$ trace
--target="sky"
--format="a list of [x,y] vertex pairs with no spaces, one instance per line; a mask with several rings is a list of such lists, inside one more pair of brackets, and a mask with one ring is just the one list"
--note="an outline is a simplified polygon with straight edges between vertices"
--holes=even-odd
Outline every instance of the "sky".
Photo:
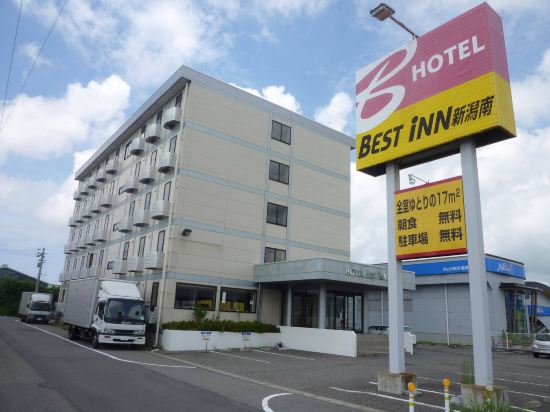
[[[0,1],[0,101],[3,107],[0,128],[0,263],[36,276],[36,249],[46,248],[43,280],[56,284],[64,262],[63,247],[69,235],[68,220],[73,210],[74,171],[182,64],[237,86],[354,137],[355,133],[354,106],[355,71],[410,41],[410,35],[390,21],[379,22],[368,14],[379,2],[372,0],[202,0],[158,0],[151,2],[123,0],[68,0],[42,52],[38,55],[64,0],[23,0],[8,89],[6,85],[21,0]],[[497,0],[488,2],[502,17],[504,28],[518,137],[478,149],[478,157],[485,252],[524,262],[528,279],[550,283],[550,269],[545,257],[550,250],[550,16],[544,0]],[[355,171],[354,152],[350,157],[351,183],[351,260],[368,264],[387,261],[385,176],[373,177]],[[396,11],[396,16],[420,36],[480,3],[468,0],[436,0],[392,1],[388,2]],[[453,156],[401,171],[401,187],[409,187],[407,174],[411,173],[431,182],[461,174],[459,156]]]

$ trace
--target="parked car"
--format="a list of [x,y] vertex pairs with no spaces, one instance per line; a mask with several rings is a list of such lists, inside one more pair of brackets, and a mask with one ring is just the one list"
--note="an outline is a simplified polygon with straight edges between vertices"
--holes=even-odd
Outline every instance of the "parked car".
[[[373,325],[368,327],[367,332],[368,334],[383,335],[388,335],[388,331],[389,327],[386,325]],[[404,332],[410,332],[413,338],[413,345],[416,345],[416,336],[412,327],[404,325]]]
[[533,341],[532,348],[533,357],[537,358],[541,355],[550,355],[550,333],[540,333],[535,336]]

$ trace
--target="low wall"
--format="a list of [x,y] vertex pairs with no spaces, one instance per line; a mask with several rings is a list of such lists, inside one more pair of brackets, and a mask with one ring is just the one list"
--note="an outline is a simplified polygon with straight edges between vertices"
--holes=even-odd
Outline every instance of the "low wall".
[[162,346],[164,350],[169,351],[215,350],[220,350],[240,348],[248,348],[273,347],[282,341],[281,333],[251,333],[245,336],[241,333],[229,332],[219,332],[213,331],[206,334],[200,331],[192,331],[170,330],[164,329],[162,336]]
[[327,329],[306,328],[282,326],[280,328],[283,347],[291,349],[353,357],[357,357],[357,338],[355,332],[351,331],[343,331]]
[[281,333],[251,333],[247,335],[241,333],[225,332],[212,332],[169,330],[163,330],[162,337],[162,348],[167,351],[217,350],[243,348],[273,347],[281,342],[284,348],[353,357],[357,357],[357,338],[354,331],[341,331],[326,329],[290,327],[280,326]]

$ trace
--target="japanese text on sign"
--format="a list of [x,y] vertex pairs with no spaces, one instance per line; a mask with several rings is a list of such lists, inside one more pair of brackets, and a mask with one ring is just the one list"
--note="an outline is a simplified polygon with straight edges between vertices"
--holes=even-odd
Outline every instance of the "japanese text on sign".
[[427,184],[416,188],[406,189],[395,193],[394,205],[397,259],[403,259],[422,257],[452,255],[466,252],[466,236],[462,182],[461,176],[441,181]]

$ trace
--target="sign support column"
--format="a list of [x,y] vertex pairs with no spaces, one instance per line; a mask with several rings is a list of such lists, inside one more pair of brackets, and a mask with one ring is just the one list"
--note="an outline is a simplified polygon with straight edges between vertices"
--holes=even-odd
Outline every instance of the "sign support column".
[[475,142],[471,137],[460,142],[461,163],[463,178],[464,202],[466,218],[466,223],[469,275],[469,286],[475,373],[475,384],[485,386],[493,385],[493,375],[491,345],[489,331],[490,330],[486,271],[482,224],[479,183]]
[[388,238],[388,297],[389,311],[388,315],[389,335],[389,372],[397,374],[405,372],[404,338],[403,337],[404,330],[403,309],[403,280],[402,265],[401,261],[396,259],[396,231],[394,207],[394,192],[400,189],[399,171],[399,167],[395,161],[386,163],[387,228]]

